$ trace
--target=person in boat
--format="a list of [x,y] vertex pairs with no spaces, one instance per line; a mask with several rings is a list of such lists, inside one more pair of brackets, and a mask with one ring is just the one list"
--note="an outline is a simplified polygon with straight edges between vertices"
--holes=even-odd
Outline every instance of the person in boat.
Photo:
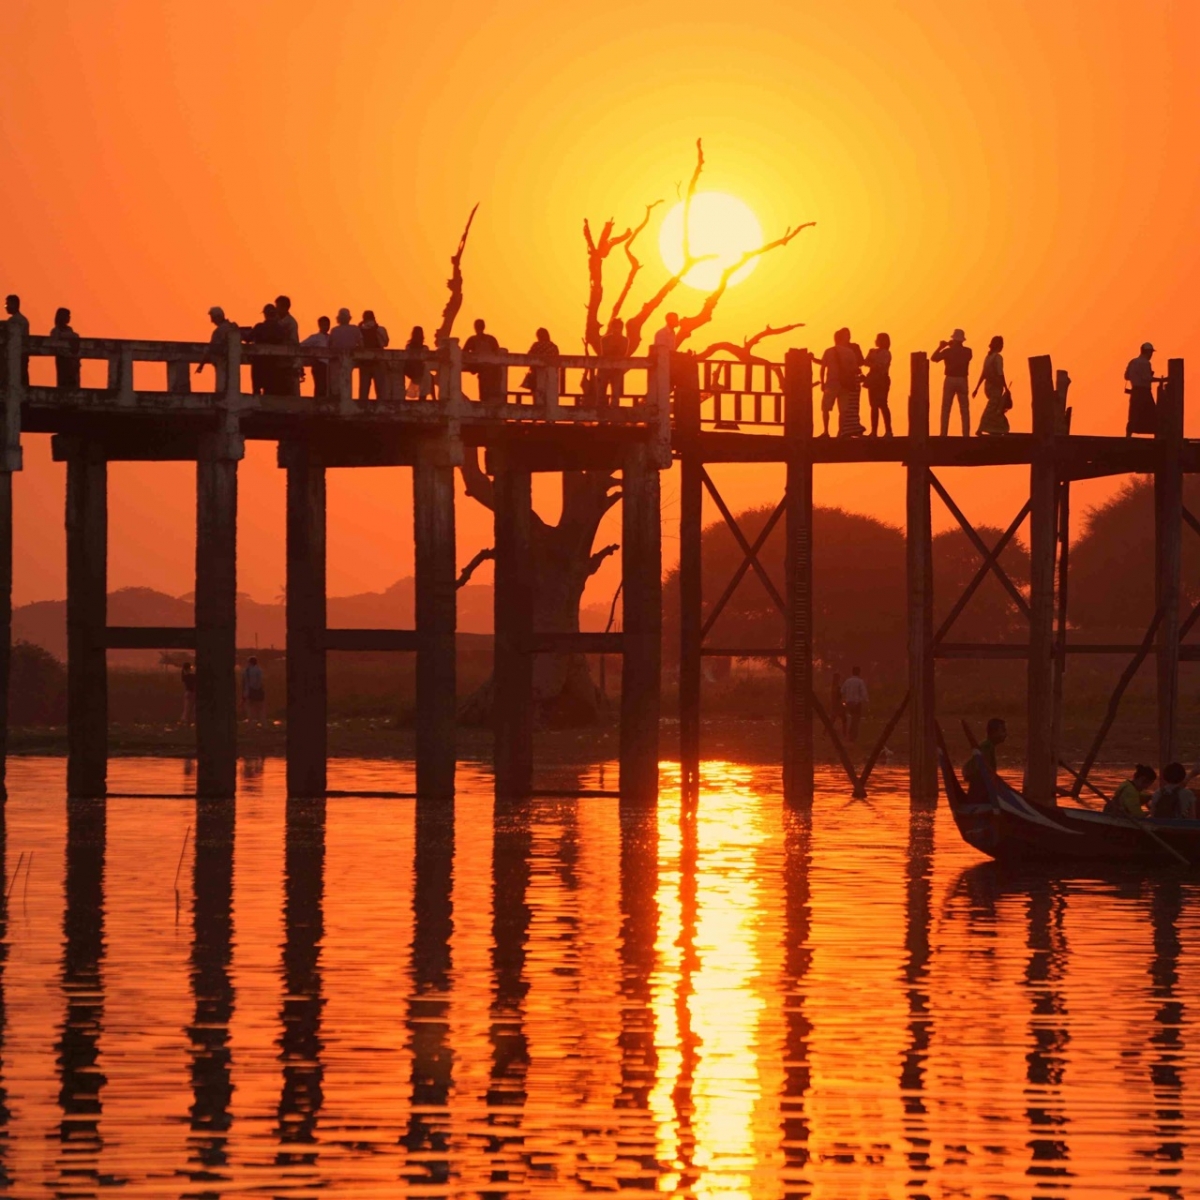
[[[987,723],[985,739],[978,745],[978,751],[989,771],[994,777],[997,769],[996,748],[1007,740],[1006,722],[1003,718],[993,717]],[[964,765],[963,774],[968,786],[968,802],[973,803],[989,803],[989,798],[985,781],[981,774],[977,757],[974,752]]]
[[1195,794],[1186,786],[1187,772],[1182,763],[1174,762],[1163,768],[1162,777],[1163,785],[1153,795],[1150,802],[1150,816],[1158,818],[1172,818],[1195,819],[1197,806]]
[[1131,777],[1120,784],[1114,793],[1105,803],[1104,812],[1109,815],[1124,816],[1139,818],[1145,815],[1145,807],[1149,802],[1146,792],[1157,779],[1157,773],[1153,768],[1144,764],[1137,764]]

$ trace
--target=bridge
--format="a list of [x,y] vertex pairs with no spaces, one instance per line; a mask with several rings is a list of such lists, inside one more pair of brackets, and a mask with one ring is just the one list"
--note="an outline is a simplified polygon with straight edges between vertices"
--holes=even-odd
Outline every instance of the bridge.
[[[1170,360],[1154,439],[1071,435],[1067,377],[1045,355],[1030,359],[1033,433],[969,439],[929,436],[929,359],[911,355],[907,435],[883,439],[813,437],[814,359],[803,349],[788,351],[784,363],[705,361],[664,351],[618,361],[563,355],[552,361],[517,353],[469,357],[466,368],[493,367],[505,384],[483,401],[464,391],[464,355],[455,338],[428,352],[302,350],[305,360],[328,360],[329,396],[264,395],[246,387],[254,363],[292,363],[294,348],[228,343],[215,366],[213,390],[194,390],[195,367],[210,353],[206,343],[81,339],[84,387],[35,384],[64,348],[48,339],[10,334],[3,359],[4,440],[0,461],[0,749],[6,749],[12,570],[12,472],[21,469],[21,433],[52,433],[54,458],[67,465],[68,792],[71,797],[105,796],[107,754],[106,651],[117,647],[194,650],[197,670],[197,795],[217,799],[234,795],[237,755],[235,630],[237,477],[246,438],[274,441],[287,481],[287,774],[290,795],[314,798],[326,794],[326,651],[389,650],[416,655],[416,787],[419,797],[451,798],[455,771],[455,471],[467,448],[482,449],[495,494],[495,772],[498,795],[522,796],[533,791],[534,655],[573,652],[621,655],[620,790],[631,801],[657,794],[661,692],[661,471],[680,461],[680,745],[685,789],[696,787],[701,756],[701,665],[704,655],[768,656],[784,661],[787,681],[781,756],[788,798],[803,805],[812,794],[814,721],[823,723],[839,749],[851,788],[861,795],[887,737],[907,715],[913,797],[932,801],[937,790],[934,667],[937,657],[1021,658],[1027,661],[1027,790],[1035,798],[1054,799],[1063,673],[1070,653],[1123,654],[1129,662],[1080,776],[1086,777],[1129,680],[1149,654],[1157,660],[1159,760],[1176,757],[1179,661],[1200,655],[1184,641],[1200,614],[1180,612],[1180,557],[1184,523],[1200,533],[1200,522],[1183,507],[1182,474],[1200,470],[1200,445],[1183,439],[1184,362]],[[848,462],[895,463],[905,470],[909,691],[861,769],[853,765],[813,691],[812,497],[815,467]],[[195,627],[115,627],[107,624],[107,463],[136,460],[196,462]],[[546,632],[532,628],[531,474],[591,469],[621,472],[623,625],[621,633]],[[413,630],[329,629],[326,625],[325,471],[329,467],[399,466],[413,468],[416,606]],[[1075,645],[1067,629],[1069,497],[1072,480],[1152,472],[1156,491],[1156,615],[1138,645]],[[997,544],[988,546],[938,477],[937,468],[1028,465],[1029,497]],[[707,467],[727,462],[784,464],[787,483],[775,512],[753,544],[744,536]],[[979,570],[938,630],[933,624],[932,497],[944,503],[980,553]],[[752,571],[762,580],[783,618],[780,643],[755,648],[713,646],[708,634],[738,582]],[[1028,641],[998,646],[949,641],[954,619],[989,574],[998,578],[1029,623]],[[704,599],[701,584],[701,524],[706,491],[740,543],[745,560],[720,597]],[[406,398],[402,384],[373,402],[353,398],[354,369],[397,380],[417,357],[425,374],[420,400]],[[1000,554],[1027,520],[1031,565],[1028,591],[1015,587],[1000,565]],[[787,583],[781,594],[757,557],[768,534],[782,521],[787,545]],[[620,405],[598,404],[592,382],[599,367],[625,371],[628,393]]]

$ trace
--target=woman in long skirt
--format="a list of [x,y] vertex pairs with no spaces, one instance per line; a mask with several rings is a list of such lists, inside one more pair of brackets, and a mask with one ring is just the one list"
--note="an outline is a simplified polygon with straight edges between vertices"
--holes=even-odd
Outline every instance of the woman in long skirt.
[[998,335],[991,339],[980,377],[972,396],[983,386],[987,403],[980,419],[976,435],[1003,435],[1011,431],[1006,413],[1011,406],[1011,394],[1005,380],[1004,364],[1002,354],[1005,339]]

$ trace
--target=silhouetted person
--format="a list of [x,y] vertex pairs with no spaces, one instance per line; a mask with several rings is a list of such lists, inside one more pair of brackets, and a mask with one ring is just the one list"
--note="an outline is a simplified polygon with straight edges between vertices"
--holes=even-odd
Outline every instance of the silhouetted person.
[[1011,405],[1011,396],[1005,378],[1005,371],[1002,353],[1005,339],[998,335],[991,338],[988,354],[985,359],[979,379],[972,393],[972,399],[978,392],[981,385],[984,389],[987,402],[980,419],[976,435],[1001,435],[1009,433],[1009,422],[1006,414]]
[[[274,357],[251,360],[252,393],[256,395],[284,395],[285,377],[288,373],[287,361]],[[285,336],[276,308],[272,303],[263,307],[263,319],[252,328],[250,340],[254,345],[283,345]]]
[[46,341],[55,347],[56,381],[58,389],[71,391],[78,390],[80,386],[80,360],[79,355],[80,339],[70,325],[71,315],[70,310],[64,307],[56,309],[54,327]]
[[183,705],[181,717],[181,724],[188,726],[195,725],[196,689],[196,675],[191,662],[184,662],[181,671],[181,683],[183,690]]
[[[5,305],[7,316],[5,324],[6,333],[19,334],[24,340],[29,338],[29,322],[20,309],[20,297],[14,294],[6,296]],[[23,353],[21,370],[23,386],[29,387],[28,367],[29,356]],[[7,338],[6,338],[0,369],[4,373],[2,378],[7,383]]]
[[265,690],[264,674],[255,656],[250,656],[243,671],[242,680],[242,695],[248,721],[252,721],[261,726],[264,722]]
[[835,344],[826,349],[821,358],[819,380],[822,391],[821,411],[823,427],[822,436],[829,437],[830,416],[837,401],[839,370],[837,348]]
[[848,719],[848,738],[851,743],[856,743],[863,711],[869,699],[867,687],[861,675],[859,666],[854,666],[850,677],[842,683],[841,693]]
[[656,347],[664,347],[671,351],[675,351],[677,347],[680,321],[676,312],[670,312],[666,314],[664,326],[655,333],[652,344]]
[[207,365],[212,364],[217,374],[219,387],[231,339],[240,341],[240,330],[235,323],[227,319],[223,309],[219,306],[212,306],[207,312],[214,327],[209,346],[196,368],[197,375]]
[[1105,803],[1104,810],[1105,814],[1139,818],[1144,817],[1149,798],[1144,794],[1157,778],[1157,774],[1153,768],[1143,764],[1137,764],[1131,777],[1121,783],[1113,794]]
[[[624,370],[610,367],[600,369],[598,373],[599,387],[598,399],[600,404],[618,405],[623,392]],[[624,322],[619,318],[614,318],[610,323],[608,331],[601,341],[602,357],[612,359],[621,359],[626,357],[628,352],[628,339],[624,332]]]
[[[281,395],[296,396],[300,395],[300,383],[303,376],[303,369],[301,361],[298,356],[278,363],[277,384]],[[275,305],[279,324],[282,335],[281,344],[299,347],[300,341],[297,321],[290,311],[291,303],[289,296],[281,295],[276,298]]]
[[423,400],[431,398],[431,387],[430,376],[423,354],[428,350],[422,326],[415,326],[405,347],[408,356],[405,360],[404,375],[407,382],[406,394],[407,398]]
[[[362,332],[358,325],[351,324],[351,314],[348,308],[343,307],[339,309],[336,315],[336,323],[329,335],[329,348],[341,354],[351,353],[362,348],[363,342]],[[348,380],[349,376],[339,376],[338,386],[334,390],[339,399],[343,398],[340,390],[344,385],[339,381],[343,378]]]
[[1149,341],[1141,345],[1140,355],[1129,361],[1123,378],[1128,382],[1129,406],[1126,435],[1141,434],[1156,434],[1158,425],[1157,409],[1153,392],[1153,384],[1165,382],[1164,377],[1155,376],[1151,361],[1155,348]]
[[[325,358],[311,358],[304,361],[312,373],[315,399],[328,397],[329,362]],[[318,330],[304,339],[300,344],[301,348],[328,349],[330,345],[330,318],[321,315],[318,319]]]
[[[985,739],[977,747],[990,775],[995,778],[997,769],[996,748],[1007,740],[1007,731],[1005,719],[994,717],[988,720]],[[990,802],[986,783],[982,776],[974,752],[964,766],[963,774],[968,784],[968,802],[985,804]]]
[[863,354],[858,344],[852,341],[850,330],[844,327],[834,334],[834,352],[837,364],[837,396],[839,416],[838,438],[860,436],[866,431],[860,419]]
[[[496,365],[465,365],[464,370],[476,374],[479,381],[479,397],[481,402],[492,404],[504,403],[506,399],[504,373],[506,368]],[[487,332],[484,319],[476,319],[474,323],[474,334],[465,341],[463,349],[465,355],[498,355],[501,351],[498,340]]]
[[1182,764],[1175,762],[1164,767],[1162,773],[1162,785],[1153,795],[1150,802],[1150,815],[1155,818],[1164,819],[1195,819],[1197,810],[1196,796],[1186,785],[1187,773]]
[[893,433],[889,404],[891,355],[889,334],[882,332],[876,336],[875,344],[866,354],[865,362],[868,372],[865,382],[869,400],[871,421],[870,435],[877,436],[878,423],[882,415],[886,436],[891,437]]
[[969,394],[968,374],[973,352],[965,344],[965,332],[961,329],[955,329],[949,341],[941,340],[930,361],[944,363],[945,375],[941,414],[941,436],[947,436],[952,406],[956,397],[959,403],[962,425],[962,437],[970,437]]
[[[359,372],[359,401],[368,401],[372,382],[374,381],[376,398],[383,399],[386,385],[386,363],[379,361],[362,363]],[[362,333],[362,349],[367,350],[383,350],[389,345],[389,337],[386,328],[377,322],[373,310],[364,310],[359,327]]]

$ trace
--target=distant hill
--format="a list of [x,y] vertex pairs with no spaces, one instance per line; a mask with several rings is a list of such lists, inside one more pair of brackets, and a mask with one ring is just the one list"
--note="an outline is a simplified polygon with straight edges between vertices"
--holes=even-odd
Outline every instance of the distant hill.
[[[415,608],[414,579],[406,576],[383,592],[328,598],[326,619],[330,628],[412,628]],[[109,625],[146,626],[188,626],[194,624],[194,594],[174,597],[150,588],[124,588],[108,594],[108,621]],[[62,661],[66,658],[66,600],[36,602],[16,607],[13,613],[13,637],[42,647]],[[240,647],[283,648],[286,642],[286,613],[282,602],[263,603],[239,593],[237,609],[237,640]],[[493,597],[491,585],[467,585],[458,592],[458,629],[465,633],[491,633]],[[155,666],[159,660],[159,651],[113,651],[109,657],[113,665],[132,667]]]

